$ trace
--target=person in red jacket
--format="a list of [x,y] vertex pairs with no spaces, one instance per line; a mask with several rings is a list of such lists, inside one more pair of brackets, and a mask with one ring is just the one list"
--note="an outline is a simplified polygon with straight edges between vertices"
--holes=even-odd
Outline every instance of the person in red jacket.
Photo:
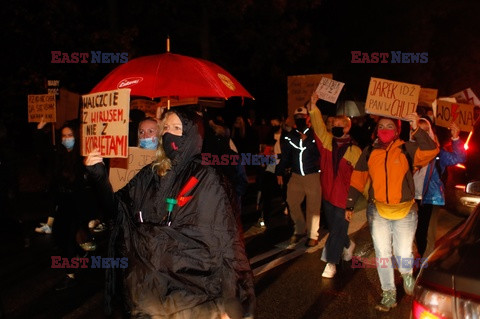
[[333,120],[333,124],[331,132],[329,132],[322,118],[321,112],[315,105],[319,98],[317,94],[313,92],[309,107],[309,113],[316,137],[316,144],[320,153],[320,166],[321,172],[320,177],[322,188],[322,204],[327,220],[329,235],[322,253],[322,260],[327,262],[325,269],[322,276],[326,278],[333,278],[336,272],[336,266],[340,261],[343,254],[343,259],[347,261],[352,259],[353,251],[355,247],[355,243],[349,239],[348,234],[349,219],[347,218],[345,210],[350,181],[352,172],[357,161],[361,154],[360,148],[354,144],[352,139],[349,134],[351,126],[351,122],[349,118],[345,116],[336,116]]

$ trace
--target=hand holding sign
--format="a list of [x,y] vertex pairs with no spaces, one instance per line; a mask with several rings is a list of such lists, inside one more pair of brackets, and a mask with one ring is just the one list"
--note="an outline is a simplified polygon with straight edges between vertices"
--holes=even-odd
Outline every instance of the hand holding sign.
[[418,113],[417,115],[416,111],[405,116],[405,120],[409,122],[413,130],[416,130],[419,118]]
[[452,139],[457,139],[459,136],[460,130],[459,126],[455,123],[451,123],[449,127],[452,137]]
[[84,159],[84,165],[87,166],[92,166],[99,163],[103,163],[103,158],[99,149],[97,148],[90,152]]
[[309,112],[311,111],[316,104],[319,99],[319,97],[317,93],[315,92],[317,91],[313,92],[311,97],[310,104],[307,105],[307,108]]

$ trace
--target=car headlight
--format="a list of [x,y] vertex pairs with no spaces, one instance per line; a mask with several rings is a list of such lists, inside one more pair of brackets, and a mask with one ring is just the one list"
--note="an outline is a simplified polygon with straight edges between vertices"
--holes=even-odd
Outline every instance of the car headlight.
[[413,318],[418,319],[449,318],[453,318],[455,306],[455,299],[453,295],[444,293],[425,287],[425,285],[416,284],[412,312]]

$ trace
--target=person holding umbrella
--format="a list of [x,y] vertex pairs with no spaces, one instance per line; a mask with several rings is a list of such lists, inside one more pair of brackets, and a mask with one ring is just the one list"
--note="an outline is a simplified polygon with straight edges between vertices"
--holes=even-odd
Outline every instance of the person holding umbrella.
[[[159,145],[155,162],[145,167],[123,188],[113,194],[99,151],[93,151],[84,159],[89,173],[110,212],[114,212],[116,220],[111,242],[119,245],[122,257],[128,257],[128,268],[122,269],[128,309],[133,318],[232,318],[253,317],[255,309],[255,298],[252,274],[235,218],[234,191],[226,186],[212,167],[201,165],[201,152],[204,130],[201,117],[192,108],[179,107],[166,111],[163,130],[159,138]],[[111,301],[111,290],[107,291],[107,302]],[[108,287],[114,287],[109,280]]]

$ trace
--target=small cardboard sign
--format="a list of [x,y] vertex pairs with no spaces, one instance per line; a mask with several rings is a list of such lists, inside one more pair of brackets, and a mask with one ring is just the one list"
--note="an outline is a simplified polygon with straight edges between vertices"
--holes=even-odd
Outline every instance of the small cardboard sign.
[[119,90],[106,91],[82,96],[82,155],[86,156],[96,148],[100,150],[102,156],[106,158],[113,158],[117,157],[126,158],[128,154],[129,109],[130,97],[130,89],[117,89]]
[[319,98],[329,102],[335,104],[345,84],[345,83],[337,81],[324,77],[322,77],[319,84],[315,92],[318,94]]
[[300,75],[288,76],[287,80],[288,82],[288,115],[293,115],[295,110],[299,107],[310,101],[312,93],[313,93],[321,80],[324,77],[331,79],[333,78],[333,74],[312,74],[310,75]]
[[393,118],[402,119],[407,115],[416,111],[420,90],[420,86],[418,85],[400,82],[377,78],[372,77],[369,85],[365,107],[367,113]]
[[155,150],[149,150],[143,149],[136,147],[128,147],[128,158],[114,158],[110,160],[110,168],[109,179],[112,186],[114,192],[122,188],[145,166],[151,163],[155,160]]
[[473,110],[474,106],[471,104],[467,104],[453,103],[449,101],[439,99],[437,102],[437,110],[435,120],[436,125],[448,128],[452,122],[455,122],[459,127],[461,131],[469,132],[472,130],[474,122],[474,114]]
[[480,102],[479,98],[476,95],[471,88],[468,88],[463,90],[452,95],[451,97],[454,97],[458,103],[468,104],[472,104],[478,106],[480,106]]
[[56,122],[56,99],[55,94],[41,94],[39,95],[28,95],[28,122],[41,122],[42,118],[46,122]]
[[420,90],[418,102],[418,105],[423,106],[432,107],[435,100],[437,99],[438,91],[437,89],[427,88],[425,88],[421,87]]

